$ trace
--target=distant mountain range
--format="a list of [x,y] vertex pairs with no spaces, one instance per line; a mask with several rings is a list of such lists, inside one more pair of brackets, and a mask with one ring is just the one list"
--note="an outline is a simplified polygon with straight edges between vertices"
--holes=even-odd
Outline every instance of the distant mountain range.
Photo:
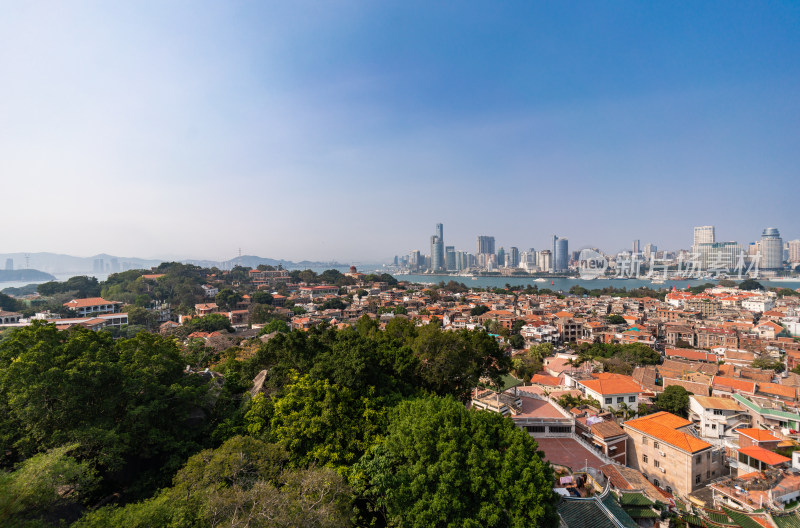
[[[122,257],[105,254],[100,254],[89,257],[79,257],[68,255],[43,252],[41,253],[0,253],[0,271],[5,271],[9,266],[15,271],[37,271],[60,276],[87,275],[103,275],[133,269],[149,269],[160,264],[166,260],[146,259],[134,257]],[[206,267],[217,267],[221,269],[229,269],[238,265],[254,268],[261,264],[275,266],[280,265],[287,269],[310,269],[330,268],[343,269],[350,266],[336,262],[302,261],[298,262],[246,255],[223,261],[201,260],[180,260],[180,262]],[[40,279],[16,278],[0,278],[0,282],[35,280],[52,280],[49,276]]]
[[244,255],[226,261],[196,260],[185,260],[180,262],[197,265],[203,267],[217,267],[221,269],[228,269],[239,265],[251,268],[255,268],[260,265],[281,266],[287,269],[297,269],[320,268],[325,267],[326,269],[350,267],[346,265],[334,261],[330,262],[308,261],[307,260],[296,262],[282,259],[280,260],[249,255]]
[[133,257],[118,257],[106,254],[100,254],[89,257],[79,257],[68,255],[43,252],[41,253],[16,253],[0,254],[0,269],[7,269],[8,258],[13,260],[13,269],[31,269],[40,270],[48,273],[61,275],[66,274],[106,274],[121,271],[127,269],[148,269],[161,263],[161,260],[144,259]]

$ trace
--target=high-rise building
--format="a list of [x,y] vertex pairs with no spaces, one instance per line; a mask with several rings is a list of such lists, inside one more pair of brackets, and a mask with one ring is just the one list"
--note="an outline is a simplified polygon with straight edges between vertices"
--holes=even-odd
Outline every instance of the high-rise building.
[[527,271],[532,272],[536,270],[537,260],[537,255],[534,249],[531,248],[527,251],[525,251],[520,254],[520,259],[519,266]]
[[771,227],[764,229],[760,242],[760,251],[761,257],[759,265],[759,269],[767,271],[777,271],[783,269],[783,243],[777,228]]
[[444,266],[442,240],[436,235],[432,235],[430,238],[431,251],[430,256],[431,261],[430,265],[430,269],[434,271],[441,271]]
[[694,227],[694,234],[693,247],[699,244],[708,243],[715,243],[715,226],[700,226],[698,227]]
[[96,273],[104,273],[105,271],[105,264],[103,259],[94,259],[93,264],[93,272]]
[[644,257],[649,260],[651,256],[655,256],[658,252],[658,250],[657,246],[651,243],[649,243],[644,246]]
[[500,267],[504,267],[506,264],[506,256],[505,251],[503,247],[500,247],[497,253],[497,265]]
[[520,253],[518,248],[512,246],[509,250],[507,257],[507,267],[514,268],[518,268],[520,263]]
[[543,271],[547,271],[552,270],[552,254],[550,250],[543,250],[538,253],[537,259],[538,261],[538,268]]
[[445,246],[445,259],[446,267],[447,271],[457,271],[456,258],[456,254],[454,246]]
[[421,254],[420,250],[412,250],[409,255],[409,262],[410,268],[415,269],[419,269],[424,264]]
[[493,236],[488,236],[482,235],[477,237],[477,242],[476,255],[480,255],[495,254],[495,240]]
[[14,263],[13,258],[7,258],[6,261],[5,265],[5,269],[8,271],[13,271],[14,267]]
[[788,261],[794,263],[800,263],[800,239],[798,239],[787,242],[788,256]]
[[554,249],[553,252],[552,265],[551,267],[553,272],[562,272],[567,270],[569,261],[568,260],[569,250],[568,243],[568,239],[559,237],[554,235],[553,240],[553,245]]
[[634,256],[639,254],[640,252],[640,240],[638,239],[634,239],[632,245],[632,253]]
[[443,224],[439,223],[436,226],[436,233],[431,238],[431,269],[434,271],[444,271],[446,266],[444,245],[443,232]]
[[696,244],[693,250],[697,257],[700,269],[712,271],[731,270],[736,268],[742,249],[738,242],[728,241],[730,242],[724,242],[704,243]]

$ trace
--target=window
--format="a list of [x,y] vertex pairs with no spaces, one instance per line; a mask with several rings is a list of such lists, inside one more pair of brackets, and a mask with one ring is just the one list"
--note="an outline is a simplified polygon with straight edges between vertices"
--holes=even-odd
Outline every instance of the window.
[[695,459],[695,463],[698,464],[700,464],[702,460],[702,456],[698,455]]
[[631,403],[635,403],[636,401],[636,396],[629,396],[628,398],[628,402]]
[[707,461],[710,460],[711,456],[711,454],[712,453],[708,452],[706,454],[706,459]]
[[617,397],[617,403],[624,403],[624,397]]
[[672,489],[669,485],[668,487],[667,485],[666,490],[668,493],[672,493]]
[[723,411],[721,410],[715,409],[713,412],[714,415],[718,415],[719,416],[723,415]]
[[658,460],[654,460],[654,467],[659,468],[660,466],[660,462]]
[[711,473],[712,472],[708,471],[706,473],[706,479],[710,479],[711,475]]
[[642,440],[642,445],[647,445],[648,443],[648,439],[645,437],[643,437]]
[[529,433],[543,433],[546,431],[545,426],[526,426],[526,431]]
[[659,443],[654,441],[653,446],[653,447],[657,449],[658,447],[659,449]]
[[571,433],[572,431],[572,427],[570,426],[550,426],[549,428],[549,432],[552,433]]
[[645,463],[649,462],[648,461],[648,457],[647,455],[643,455],[642,457],[642,461]]
[[612,402],[612,398],[610,397],[606,397],[605,400],[605,404],[611,404]]
[[712,430],[715,430],[716,428],[716,424],[712,424],[711,426]]
[[653,483],[656,487],[660,487],[660,483],[658,479],[654,479],[653,482]]
[[698,484],[701,482],[701,476],[702,475],[698,474],[695,479],[695,483]]

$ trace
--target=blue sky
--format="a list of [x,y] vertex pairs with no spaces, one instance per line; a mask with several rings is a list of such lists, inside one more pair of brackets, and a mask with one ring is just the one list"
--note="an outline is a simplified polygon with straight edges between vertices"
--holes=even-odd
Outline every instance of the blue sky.
[[747,3],[531,2],[185,2],[4,2],[0,28],[0,215],[13,229],[3,231],[2,251],[53,251],[84,255],[102,252],[147,257],[229,258],[238,251],[277,258],[370,261],[426,247],[435,223],[444,222],[446,244],[473,251],[477,234],[495,235],[498,245],[545,248],[552,233],[568,237],[573,249],[592,245],[610,251],[627,248],[634,237],[669,249],[689,246],[692,225],[716,225],[718,239],[750,242],[767,226],[778,226],[785,239],[800,238],[800,96],[800,4],[793,2]]

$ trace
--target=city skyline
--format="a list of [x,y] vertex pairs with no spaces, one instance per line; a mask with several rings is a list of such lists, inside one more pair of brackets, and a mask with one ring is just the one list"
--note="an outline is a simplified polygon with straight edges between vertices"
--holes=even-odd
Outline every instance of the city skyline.
[[570,240],[570,247],[630,248],[634,238],[666,248],[682,246],[693,226],[717,225],[719,240],[756,241],[764,227],[777,226],[785,240],[798,239],[796,167],[800,166],[800,7],[795,3],[725,5],[574,4],[432,5],[425,3],[135,3],[6,3],[0,25],[0,91],[3,251],[135,255],[145,258],[230,258],[240,248],[251,254],[295,260],[386,261],[402,248],[425,248],[419,236],[444,219],[447,246],[471,248],[477,233],[496,233],[498,245],[544,248],[553,232]]
[[[611,255],[627,252],[649,254],[651,249],[671,252],[686,251],[697,253],[702,253],[706,246],[722,247],[731,244],[736,244],[736,255],[741,251],[747,250],[749,246],[757,245],[767,237],[780,240],[782,250],[791,251],[789,244],[799,242],[798,238],[782,236],[779,228],[770,226],[761,229],[759,236],[750,240],[741,241],[716,239],[716,225],[693,226],[693,234],[686,238],[687,243],[691,238],[691,243],[675,247],[665,247],[652,241],[643,244],[641,239],[633,239],[630,247],[609,250],[590,243],[573,247],[568,242],[569,238],[552,235],[549,244],[529,245],[514,242],[502,244],[496,242],[498,237],[491,235],[476,235],[477,245],[474,253],[468,251],[466,246],[451,246],[454,250],[466,252],[472,255],[505,253],[505,248],[514,249],[521,247],[542,250],[550,250],[552,256],[558,254],[558,241],[566,242],[568,250],[564,253],[568,256],[583,249],[597,249],[606,254]],[[436,223],[436,231],[440,237],[443,229],[443,223]],[[778,257],[772,256],[771,259],[773,263]],[[558,265],[560,270],[564,268],[563,263]],[[409,254],[407,253],[396,253],[396,256]],[[431,239],[433,248],[434,235]]]

